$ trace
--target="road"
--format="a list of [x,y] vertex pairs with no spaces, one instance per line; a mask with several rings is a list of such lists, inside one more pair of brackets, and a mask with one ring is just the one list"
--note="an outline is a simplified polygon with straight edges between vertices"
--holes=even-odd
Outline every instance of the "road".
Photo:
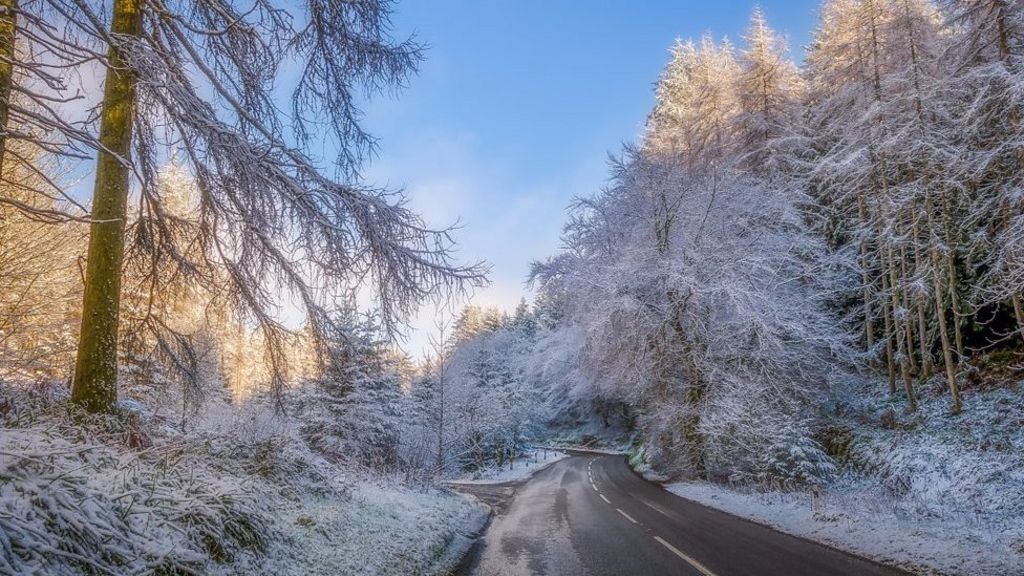
[[632,473],[623,456],[574,455],[549,466],[520,487],[498,486],[481,489],[486,500],[503,502],[464,571],[477,576],[646,576],[650,575],[713,576],[905,576],[906,574],[797,538],[678,497]]

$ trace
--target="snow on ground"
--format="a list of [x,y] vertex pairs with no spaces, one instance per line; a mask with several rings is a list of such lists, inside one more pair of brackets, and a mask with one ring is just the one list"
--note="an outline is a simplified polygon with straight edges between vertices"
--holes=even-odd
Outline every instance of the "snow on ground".
[[926,519],[907,518],[895,511],[868,487],[842,494],[826,494],[818,498],[806,493],[745,493],[721,486],[702,483],[675,483],[665,486],[672,492],[682,497],[768,525],[787,533],[825,543],[847,551],[926,574],[934,572],[970,576],[1024,574],[1024,563],[1007,549],[991,554],[985,553],[993,544],[982,534],[960,531],[959,527]]
[[491,484],[518,481],[529,477],[538,471],[568,456],[562,451],[544,448],[537,448],[528,451],[523,455],[511,461],[505,466],[489,468],[461,478],[450,481],[450,484]]
[[265,407],[253,409],[222,407],[213,422],[182,435],[160,417],[144,410],[114,417],[95,418],[76,411],[66,401],[66,392],[57,387],[33,390],[0,384],[0,574],[75,576],[92,573],[119,574],[127,573],[328,575],[431,575],[445,572],[456,564],[486,520],[488,509],[474,500],[445,489],[409,486],[392,477],[377,477],[335,466],[310,451],[287,422]]
[[355,486],[348,502],[310,497],[277,510],[278,519],[288,536],[288,541],[271,549],[267,563],[259,567],[274,574],[314,575],[422,575],[446,573],[456,565],[472,543],[473,537],[483,526],[488,514],[486,507],[470,498],[443,490],[398,488],[371,482],[362,482]]
[[940,394],[940,382],[924,394],[917,414],[905,414],[878,397],[846,411],[845,418],[839,420],[838,446],[832,446],[844,472],[817,497],[807,493],[762,492],[757,489],[686,482],[667,485],[673,493],[786,531],[889,563],[966,576],[1001,576],[1024,574],[1024,449],[1024,401],[1019,384],[982,391],[967,389],[963,414],[949,415],[947,399]]
[[623,456],[629,454],[629,450],[627,445],[621,445],[616,448],[598,448],[582,446],[568,445],[560,445],[559,448],[564,450],[602,455],[621,455]]

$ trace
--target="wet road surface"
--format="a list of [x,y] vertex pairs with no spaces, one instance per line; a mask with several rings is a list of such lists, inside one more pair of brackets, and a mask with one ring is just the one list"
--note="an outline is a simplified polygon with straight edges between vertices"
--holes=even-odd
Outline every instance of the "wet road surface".
[[823,546],[799,539],[673,495],[654,483],[642,479],[629,469],[623,456],[585,454],[572,456],[551,465],[520,486],[481,487],[485,501],[506,499],[495,509],[495,515],[483,539],[463,570],[476,576],[662,576],[908,576],[904,573]]

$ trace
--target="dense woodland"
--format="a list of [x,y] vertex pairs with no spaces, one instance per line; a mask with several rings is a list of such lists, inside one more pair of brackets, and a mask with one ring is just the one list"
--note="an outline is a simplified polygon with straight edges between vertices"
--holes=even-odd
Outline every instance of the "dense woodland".
[[[270,478],[381,475],[415,487],[508,464],[534,444],[593,443],[630,448],[634,463],[665,475],[776,488],[820,490],[840,472],[830,433],[866,402],[881,401],[890,426],[910,429],[922,402],[940,397],[951,423],[982,394],[993,366],[1014,372],[1024,340],[1024,6],[1011,0],[827,0],[801,65],[758,9],[738,43],[709,36],[672,45],[643,134],[613,157],[607,187],[572,201],[559,252],[531,267],[532,298],[510,312],[471,306],[439,319],[430,353],[416,361],[396,345],[408,315],[435,299],[456,301],[486,282],[484,266],[455,260],[450,230],[434,230],[408,209],[400,194],[365,183],[359,173],[377,143],[360,125],[359,98],[403,86],[423,56],[421,45],[388,37],[389,2],[307,0],[285,10],[271,1],[85,0],[0,0],[0,423],[13,440],[0,478],[30,479],[46,446],[69,454],[54,430],[93,430],[123,450],[220,437],[226,454]],[[192,572],[194,557],[153,556],[150,547],[92,553],[105,532],[70,540],[53,518],[23,523],[0,516],[7,533],[36,534],[4,552],[0,566],[57,567],[27,544],[46,526],[53,545],[98,570],[129,564]],[[264,551],[265,528],[255,523],[235,548]],[[274,80],[286,72],[294,79],[284,108]],[[75,479],[51,463],[52,478]],[[325,141],[339,154],[320,158]],[[183,547],[204,547],[201,533]]]
[[[710,37],[677,43],[657,84],[656,99],[643,139],[614,159],[607,188],[574,202],[562,237],[564,250],[532,268],[541,306],[550,320],[508,366],[563,365],[538,381],[560,383],[581,408],[616,415],[636,432],[644,458],[663,471],[684,476],[815,485],[828,479],[835,467],[821,450],[819,433],[831,416],[881,388],[901,414],[914,413],[920,396],[945,391],[950,415],[958,414],[970,397],[963,389],[979,381],[985,358],[1014,358],[1024,343],[1021,273],[1024,78],[1024,8],[1014,2],[896,0],[826,1],[802,67],[791,61],[785,42],[756,10],[740,45]],[[508,355],[502,329],[458,346],[459,353],[494,342],[477,356]],[[794,446],[806,461],[792,461]]]

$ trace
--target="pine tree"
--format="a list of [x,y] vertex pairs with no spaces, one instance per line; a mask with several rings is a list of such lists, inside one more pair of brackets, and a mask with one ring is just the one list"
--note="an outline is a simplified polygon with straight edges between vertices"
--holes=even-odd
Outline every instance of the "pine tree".
[[758,8],[752,13],[750,25],[745,36],[746,46],[740,53],[736,92],[738,96],[740,111],[738,119],[737,151],[742,167],[754,174],[770,174],[784,168],[777,165],[784,156],[776,147],[783,145],[790,139],[799,120],[802,83],[798,70],[788,57],[786,43],[770,28],[762,11]]

